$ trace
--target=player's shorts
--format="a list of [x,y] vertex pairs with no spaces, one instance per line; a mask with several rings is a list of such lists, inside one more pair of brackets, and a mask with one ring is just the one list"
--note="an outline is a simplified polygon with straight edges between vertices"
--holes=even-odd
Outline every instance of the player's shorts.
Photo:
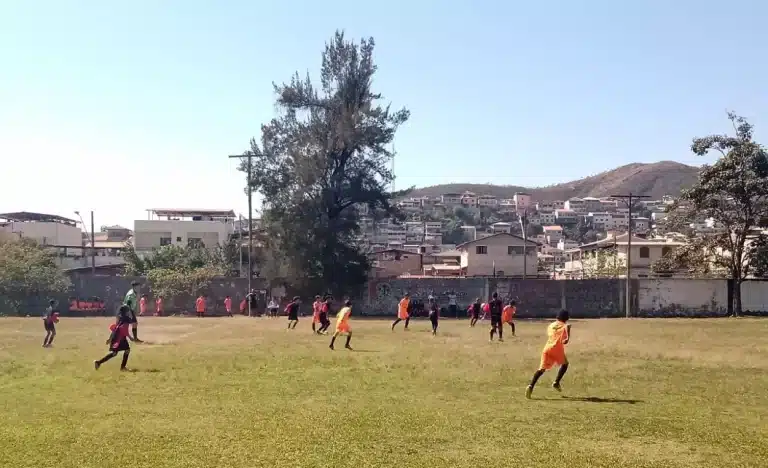
[[131,312],[129,322],[132,324],[136,324],[139,322],[135,313]]
[[336,332],[339,333],[349,333],[352,331],[348,322],[343,322],[336,325]]
[[129,343],[127,338],[123,338],[117,343],[112,345],[110,349],[113,351],[126,351],[130,350],[130,348]]
[[403,320],[405,320],[409,318],[409,313],[405,312],[405,313],[398,312],[398,319]]
[[46,332],[54,332],[55,334],[55,325],[53,322],[45,321],[44,322],[44,327]]
[[491,326],[500,326],[502,323],[501,316],[493,315],[492,315],[490,319],[491,321]]
[[299,320],[298,319],[298,312],[289,312],[288,316],[288,320],[291,321]]
[[473,311],[471,312],[470,313],[470,317],[473,319],[479,319],[479,314]]
[[542,357],[541,355],[540,369],[548,370],[557,365],[558,366],[562,365],[567,361],[565,351],[561,349],[553,348],[542,351]]
[[319,321],[321,324],[325,324],[328,323],[328,318],[327,313],[321,312],[319,315]]
[[318,313],[313,313],[313,323],[316,324],[321,323],[320,316],[320,314]]
[[439,317],[439,315],[437,314],[430,314],[429,316],[429,320],[433,323],[438,323]]

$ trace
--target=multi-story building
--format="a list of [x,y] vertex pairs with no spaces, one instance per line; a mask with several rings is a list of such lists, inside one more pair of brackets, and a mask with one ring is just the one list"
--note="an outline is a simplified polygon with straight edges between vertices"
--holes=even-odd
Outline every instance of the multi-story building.
[[500,214],[509,214],[517,212],[517,206],[514,199],[502,199],[499,203],[498,209]]
[[563,209],[565,209],[565,204],[566,202],[562,200],[556,200],[552,202],[552,206],[554,210]]
[[539,213],[535,211],[527,215],[526,220],[527,218],[527,223],[531,225],[538,226],[542,224],[541,221],[541,217]]
[[181,209],[148,209],[148,220],[135,220],[134,225],[134,246],[137,252],[147,252],[166,245],[195,246],[209,248],[228,242],[234,231],[234,225],[235,215],[233,210]]
[[628,213],[622,213],[618,212],[616,213],[612,213],[612,219],[613,225],[612,229],[625,230],[628,228],[629,222]]
[[584,203],[584,208],[585,212],[597,212],[602,211],[602,207],[603,205],[601,200],[597,198],[591,197],[586,197],[582,199]]
[[473,207],[477,205],[477,198],[476,194],[472,192],[467,191],[462,194],[461,199],[461,204],[462,206]]
[[611,213],[605,212],[590,212],[585,218],[588,223],[596,230],[606,230],[613,229],[613,217]]
[[542,212],[552,212],[555,210],[554,203],[552,202],[537,202],[535,206],[537,211],[541,213]]
[[532,241],[527,241],[520,237],[505,233],[500,233],[458,245],[456,248],[461,254],[460,265],[462,274],[466,276],[521,276],[525,275],[532,276],[537,276],[537,244]]
[[558,225],[553,226],[543,226],[543,232],[547,243],[551,245],[556,245],[562,237],[563,233],[562,227]]
[[549,212],[540,212],[538,213],[541,225],[544,226],[554,225],[556,222],[556,216],[554,210]]
[[476,200],[478,206],[495,208],[499,206],[499,199],[492,195],[479,195]]
[[511,223],[505,222],[498,222],[491,225],[491,231],[493,234],[500,233],[511,233],[512,229],[512,227]]
[[578,220],[578,216],[576,212],[569,210],[559,210],[559,209],[555,211],[555,220],[557,224],[561,225],[565,225],[576,224]]
[[614,199],[608,198],[604,198],[600,200],[601,202],[601,207],[598,211],[608,212],[612,212],[616,210],[618,206],[617,203],[618,202]]
[[644,217],[637,217],[632,219],[633,225],[633,231],[640,233],[647,233],[650,229],[650,224],[651,224],[649,219]]
[[442,195],[441,196],[441,203],[446,206],[454,206],[462,204],[462,194],[454,193],[447,193]]
[[586,203],[583,199],[579,198],[571,198],[565,202],[565,210],[570,211],[577,213],[583,213],[587,212]]
[[515,203],[516,207],[518,211],[524,211],[530,209],[532,206],[532,198],[530,194],[522,192],[516,192],[513,199]]
[[73,247],[83,247],[83,235],[75,220],[56,215],[26,212],[0,214],[0,230],[5,232],[16,238],[26,238],[33,239],[42,245]]

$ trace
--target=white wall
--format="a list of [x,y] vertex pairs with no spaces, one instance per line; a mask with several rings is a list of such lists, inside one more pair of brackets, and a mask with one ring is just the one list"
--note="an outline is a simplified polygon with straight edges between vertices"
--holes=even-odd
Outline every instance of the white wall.
[[134,244],[138,250],[147,250],[151,248],[160,246],[159,237],[170,237],[173,245],[187,246],[189,237],[201,237],[201,234],[206,234],[206,247],[214,247],[208,243],[216,237],[218,243],[226,242],[233,229],[232,224],[216,221],[157,220],[135,220],[134,225]]
[[727,282],[719,279],[705,280],[677,279],[666,279],[656,279],[639,280],[638,303],[640,311],[649,311],[661,309],[670,309],[711,311],[720,310],[724,312],[727,308],[728,295],[727,290]]
[[[508,255],[508,246],[523,247],[523,240],[508,236],[498,236],[490,237],[486,240],[475,242],[466,246],[462,249],[461,266],[466,269],[466,276],[492,276],[494,272],[494,263],[496,272],[503,272],[505,276],[522,276],[525,269],[527,275],[536,276],[538,271],[537,264],[537,247],[529,244],[527,263],[526,265],[522,254],[516,255]],[[487,246],[487,254],[476,254],[476,246]]]
[[768,311],[768,281],[746,281],[742,283],[741,289],[742,311]]
[[21,233],[21,237],[34,239],[41,244],[48,245],[79,246],[83,245],[82,231],[79,227],[55,222],[12,222],[1,228],[7,232],[15,233],[17,236]]

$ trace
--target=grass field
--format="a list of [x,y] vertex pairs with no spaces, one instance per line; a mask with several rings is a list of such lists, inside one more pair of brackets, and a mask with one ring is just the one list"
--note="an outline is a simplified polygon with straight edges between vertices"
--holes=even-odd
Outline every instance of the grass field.
[[42,326],[40,318],[0,319],[0,466],[5,467],[369,467],[665,467],[766,467],[768,458],[768,320],[750,319],[696,320],[611,320],[573,321],[572,341],[568,348],[571,364],[562,395],[551,390],[552,372],[542,378],[532,400],[524,399],[524,388],[538,363],[546,322],[519,322],[517,337],[490,344],[485,321],[472,330],[465,321],[442,321],[439,337],[430,336],[428,321],[411,322],[411,330],[390,332],[388,321],[353,320],[353,351],[328,349],[329,337],[313,336],[306,318],[295,331],[284,330],[285,319],[230,318],[143,318],[139,334],[153,343],[134,346],[129,364],[134,372],[120,373],[117,357],[95,372],[91,361],[104,355],[109,319],[61,319],[54,348],[42,349]]

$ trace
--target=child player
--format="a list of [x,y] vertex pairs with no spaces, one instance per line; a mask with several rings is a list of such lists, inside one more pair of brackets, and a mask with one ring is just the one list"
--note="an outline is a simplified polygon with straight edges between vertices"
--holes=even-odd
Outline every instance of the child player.
[[139,304],[139,316],[144,316],[147,311],[147,295],[143,294],[140,299]]
[[432,327],[432,335],[435,336],[438,328],[439,314],[439,309],[436,301],[434,297],[430,297],[429,300],[428,307],[429,319],[431,323]]
[[300,299],[297,295],[286,307],[285,310],[288,316],[288,329],[295,329],[296,325],[297,325],[299,320],[298,316],[300,303],[301,303]]
[[474,327],[479,319],[482,307],[481,303],[481,299],[478,297],[472,305],[471,304],[469,309],[470,315],[470,327]]
[[499,336],[498,341],[503,342],[503,336],[502,313],[503,305],[502,301],[498,298],[498,294],[494,292],[491,299],[487,304],[490,315],[491,322],[490,337],[490,341],[493,341],[494,335],[497,331]]
[[232,317],[233,317],[232,308],[232,301],[231,296],[227,295],[224,300],[224,305],[227,316]]
[[398,306],[397,318],[392,324],[391,328],[393,332],[395,327],[400,321],[405,321],[404,329],[407,330],[409,323],[409,318],[410,298],[409,293],[406,292],[404,296],[399,303]]
[[530,383],[526,390],[526,397],[530,399],[534,388],[538,380],[545,371],[550,369],[556,365],[560,366],[554,382],[552,386],[556,391],[561,391],[560,383],[568,368],[568,362],[565,352],[565,345],[569,343],[571,325],[567,324],[569,318],[569,314],[567,310],[562,310],[558,313],[556,321],[550,324],[547,329],[548,339],[546,344],[542,352],[541,361],[539,368],[534,374]]
[[346,349],[352,350],[350,343],[352,334],[349,322],[352,304],[350,300],[346,300],[344,303],[344,307],[338,312],[337,317],[335,333],[333,335],[329,347],[332,351],[334,348],[334,343],[338,335],[343,334],[347,334],[345,346]]
[[331,309],[332,305],[333,298],[328,294],[324,299],[324,301],[321,305],[319,319],[322,327],[318,331],[318,333],[323,334],[327,333],[327,329],[328,329],[331,323],[328,317]]
[[43,321],[46,334],[43,344],[43,348],[51,347],[56,334],[55,325],[58,321],[58,312],[55,307],[57,302],[53,299],[49,301],[49,306],[47,307],[43,316]]
[[198,318],[202,318],[205,316],[206,308],[206,301],[205,297],[202,293],[196,300],[195,306],[196,308],[196,313]]
[[140,286],[139,282],[135,281],[131,283],[131,289],[126,293],[123,304],[129,306],[129,318],[131,321],[131,325],[133,336],[128,338],[138,343],[143,342],[137,337],[138,321],[137,317],[138,301],[138,291]]
[[321,295],[316,295],[314,301],[312,305],[313,309],[313,313],[312,328],[313,333],[319,334],[322,328],[322,324],[319,329],[316,325],[321,324],[320,317],[321,309],[323,304],[321,300]]
[[514,317],[516,314],[516,302],[512,299],[504,308],[502,312],[502,328],[505,323],[509,325],[511,329],[512,336],[515,336],[515,325],[513,321]]
[[110,325],[111,334],[108,340],[109,348],[109,353],[101,359],[94,362],[95,369],[98,370],[102,364],[115,357],[121,350],[123,354],[120,370],[125,372],[130,351],[130,347],[128,342],[129,332],[129,328],[132,322],[130,315],[130,308],[125,304],[120,307],[116,323]]

